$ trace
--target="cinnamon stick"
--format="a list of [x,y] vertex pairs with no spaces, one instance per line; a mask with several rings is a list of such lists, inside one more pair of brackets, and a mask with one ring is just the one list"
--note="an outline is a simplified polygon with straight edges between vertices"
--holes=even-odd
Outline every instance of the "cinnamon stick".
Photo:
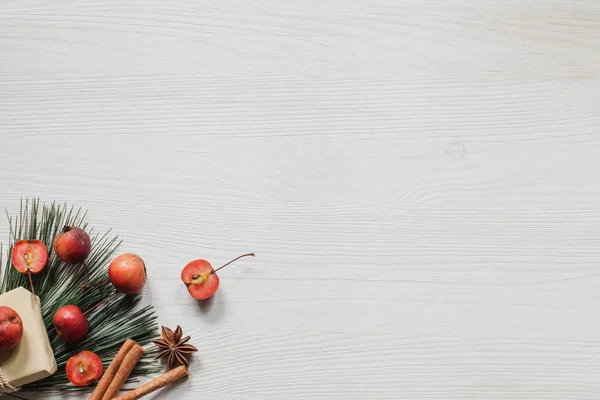
[[187,368],[182,365],[173,369],[161,376],[133,390],[111,400],[136,400],[169,384],[177,381],[189,375]]
[[144,349],[139,345],[134,345],[128,352],[123,361],[118,369],[116,374],[102,398],[102,400],[110,400],[118,393],[131,373],[137,363],[144,353]]
[[115,377],[119,368],[127,354],[135,344],[137,346],[137,342],[131,339],[127,339],[123,344],[118,352],[114,358],[105,371],[101,379],[98,383],[89,400],[101,400]]

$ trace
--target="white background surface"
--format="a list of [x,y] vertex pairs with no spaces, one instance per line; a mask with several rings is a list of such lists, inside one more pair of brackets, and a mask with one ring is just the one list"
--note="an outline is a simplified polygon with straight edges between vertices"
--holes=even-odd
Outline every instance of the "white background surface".
[[[165,326],[181,324],[201,350],[194,358],[191,379],[154,398],[245,400],[304,399],[597,399],[600,395],[600,276],[598,272],[600,241],[600,78],[600,2],[592,0],[446,1],[355,0],[93,1],[2,0],[0,8],[0,206],[15,210],[22,195],[67,201],[91,210],[90,221],[99,228],[112,228],[126,241],[122,249],[143,255],[150,270],[146,293]],[[247,250],[259,255],[222,271],[221,287],[212,306],[202,308],[189,297],[178,273],[189,260],[203,257],[218,265]]]

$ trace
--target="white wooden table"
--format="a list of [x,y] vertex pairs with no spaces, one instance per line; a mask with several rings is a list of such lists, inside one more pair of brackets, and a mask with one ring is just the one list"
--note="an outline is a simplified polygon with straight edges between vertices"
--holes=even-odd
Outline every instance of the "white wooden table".
[[[461,399],[599,399],[600,391],[600,2],[595,0],[437,0],[417,1],[387,0],[107,0],[1,0],[0,11],[0,204],[14,210],[21,195],[69,202],[90,209],[93,225],[113,229],[126,241],[122,249],[143,255],[150,269],[146,295],[167,327],[181,324],[198,346],[190,379],[152,398],[242,400]],[[193,258],[207,258],[217,265],[248,250],[259,256],[222,271],[222,286],[210,308],[202,308],[190,298],[179,278],[180,269]],[[1,225],[2,240],[8,237],[7,225]]]

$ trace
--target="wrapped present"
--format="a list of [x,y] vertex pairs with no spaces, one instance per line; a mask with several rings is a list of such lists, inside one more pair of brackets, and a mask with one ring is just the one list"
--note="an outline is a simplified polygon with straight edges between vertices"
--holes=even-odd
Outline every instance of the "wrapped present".
[[23,335],[21,341],[13,350],[0,350],[0,393],[8,393],[16,391],[22,386],[45,378],[56,372],[57,366],[42,317],[40,299],[24,288],[20,287],[0,295],[0,305],[12,308],[19,314],[23,324]]

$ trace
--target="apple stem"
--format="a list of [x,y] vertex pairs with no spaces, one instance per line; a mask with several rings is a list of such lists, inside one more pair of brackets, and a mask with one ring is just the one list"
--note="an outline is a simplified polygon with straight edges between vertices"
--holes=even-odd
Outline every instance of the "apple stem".
[[35,294],[32,278],[31,270],[28,269],[28,274],[31,290],[31,291],[34,296]]
[[118,293],[116,290],[115,292],[105,298],[93,306],[83,313],[85,315],[92,311],[111,298],[118,294]]
[[241,258],[250,256],[255,257],[255,254],[253,253],[248,253],[237,257],[223,265],[215,270],[214,270],[210,273],[213,274],[225,267],[236,261]]
[[[94,287],[109,281],[110,279],[111,278],[106,278],[104,279],[92,284],[88,284],[88,283],[82,285],[81,288],[83,290]],[[88,281],[86,282],[89,282],[89,278]]]
[[90,277],[89,270],[84,260],[82,263],[82,264],[85,270],[86,276],[86,280],[84,285],[82,285],[83,290],[84,289],[87,288],[90,280]]

